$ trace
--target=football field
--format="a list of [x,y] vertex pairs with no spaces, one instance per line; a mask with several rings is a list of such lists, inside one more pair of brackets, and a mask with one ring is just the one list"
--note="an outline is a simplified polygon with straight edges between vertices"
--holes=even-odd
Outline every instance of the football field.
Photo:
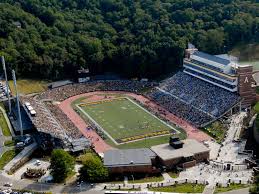
[[138,104],[134,101],[130,99],[125,97],[120,97],[122,98],[110,99],[88,103],[83,103],[76,105],[79,109],[98,129],[103,131],[114,143],[119,144],[135,141],[141,140],[146,138],[150,138],[158,136],[169,135],[169,134],[178,133],[178,131],[168,124],[161,120]]

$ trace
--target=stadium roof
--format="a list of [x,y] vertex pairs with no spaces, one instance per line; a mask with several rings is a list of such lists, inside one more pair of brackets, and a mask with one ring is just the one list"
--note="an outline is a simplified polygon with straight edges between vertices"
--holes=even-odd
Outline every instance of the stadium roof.
[[225,59],[220,57],[214,56],[216,55],[211,55],[203,52],[197,51],[196,50],[193,54],[193,55],[209,60],[220,64],[227,65],[230,63],[230,60]]
[[54,89],[52,88],[56,88],[67,85],[74,83],[70,80],[63,80],[59,81],[53,82],[48,85],[48,87]]
[[133,149],[113,150],[109,150],[104,153],[104,166],[109,167],[129,166],[149,165],[151,165],[151,158],[157,157],[156,156],[156,154],[149,149],[147,148],[143,148],[139,149]]
[[167,143],[168,144],[163,144],[151,147],[151,150],[159,156],[164,161],[178,158],[185,157],[193,156],[195,154],[206,152],[210,151],[209,150],[206,146],[193,139],[187,139],[182,141],[184,143],[182,148],[176,149],[171,146]]

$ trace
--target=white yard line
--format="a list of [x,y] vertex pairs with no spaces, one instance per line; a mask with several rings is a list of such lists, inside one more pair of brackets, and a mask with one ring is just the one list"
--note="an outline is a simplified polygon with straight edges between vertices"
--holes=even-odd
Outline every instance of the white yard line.
[[83,114],[85,114],[85,116],[87,116],[94,124],[94,125],[107,135],[116,145],[120,145],[115,141],[117,140],[114,140],[112,136],[99,125],[93,118],[80,107],[79,106],[78,104],[76,105]]
[[150,112],[141,106],[140,105],[129,98],[128,97],[124,97],[134,104],[143,110],[147,113],[161,122],[170,128],[174,130],[178,133],[181,133],[179,131],[172,126],[167,123],[159,118],[155,115]]

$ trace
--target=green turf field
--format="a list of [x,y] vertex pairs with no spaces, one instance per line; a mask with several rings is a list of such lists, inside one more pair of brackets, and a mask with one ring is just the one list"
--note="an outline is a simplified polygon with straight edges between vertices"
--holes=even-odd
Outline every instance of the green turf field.
[[78,104],[77,107],[97,126],[105,132],[107,136],[111,138],[114,142],[118,144],[141,140],[152,137],[167,135],[178,132],[171,126],[159,119],[129,98],[119,98],[116,99],[85,104]]

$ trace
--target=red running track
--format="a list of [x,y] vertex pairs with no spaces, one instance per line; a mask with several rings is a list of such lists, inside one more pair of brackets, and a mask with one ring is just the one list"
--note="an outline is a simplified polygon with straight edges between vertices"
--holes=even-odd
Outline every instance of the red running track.
[[95,131],[91,130],[86,130],[87,126],[90,126],[72,109],[71,103],[79,98],[83,97],[87,97],[86,101],[96,101],[101,100],[105,98],[104,94],[108,95],[106,97],[112,94],[126,94],[134,98],[146,106],[154,112],[156,112],[166,119],[177,125],[181,128],[185,130],[187,134],[187,137],[191,139],[195,139],[201,142],[212,139],[210,136],[191,125],[187,122],[176,116],[147,98],[141,95],[134,94],[134,93],[121,92],[107,91],[103,92],[97,91],[99,92],[92,92],[79,95],[71,97],[65,100],[59,104],[59,108],[67,115],[84,136],[90,139],[92,144],[94,148],[97,153],[103,153],[106,151],[114,148],[107,144]]

